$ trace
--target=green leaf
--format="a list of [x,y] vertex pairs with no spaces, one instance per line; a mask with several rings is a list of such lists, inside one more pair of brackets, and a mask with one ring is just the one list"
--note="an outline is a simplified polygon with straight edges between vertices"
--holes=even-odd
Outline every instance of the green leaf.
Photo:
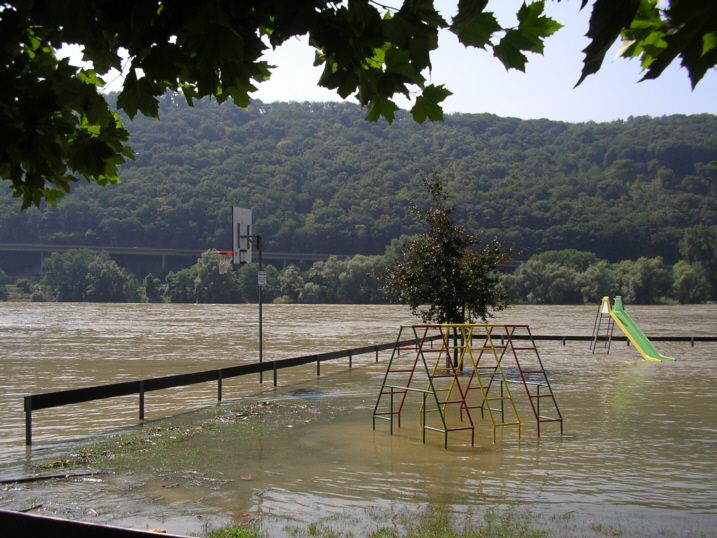
[[[327,58],[324,70],[319,80],[318,84],[326,88],[334,90],[343,98],[347,97],[355,91],[358,84],[358,79],[355,73],[345,68],[340,68],[337,63]],[[371,70],[379,73],[381,71]]]
[[497,45],[493,47],[494,54],[504,65],[508,69],[513,68],[524,72],[527,59],[523,52],[543,53],[544,47],[543,40],[554,33],[563,26],[549,17],[543,15],[544,7],[544,2],[540,1],[528,5],[523,4],[518,12],[519,27],[507,30],[504,36]]
[[244,108],[248,108],[250,101],[249,92],[256,89],[253,85],[249,84],[246,88],[230,88],[227,93],[232,97],[232,99],[237,106]]
[[[373,56],[366,58],[365,63],[369,68],[382,69],[385,62],[386,54],[387,50],[391,49],[391,44],[387,42],[380,48],[375,48],[373,52]],[[313,65],[317,65],[316,63]]]
[[523,4],[518,12],[518,29],[523,39],[524,44],[522,50],[540,53],[544,51],[543,39],[553,34],[563,26],[553,19],[543,15],[544,9],[544,1],[539,1],[528,4]]
[[507,31],[505,35],[498,44],[493,47],[493,53],[503,64],[508,69],[513,68],[521,71],[525,71],[525,66],[528,58],[521,52],[521,45],[523,42],[523,37],[518,30],[512,29]]
[[442,85],[438,86],[430,85],[423,89],[422,94],[416,98],[416,102],[411,110],[412,117],[419,123],[423,123],[427,119],[434,121],[439,121],[443,120],[443,110],[439,103],[440,103],[453,93]]
[[636,14],[640,4],[640,0],[626,0],[622,1],[606,0],[596,0],[592,12],[587,35],[591,40],[587,47],[583,50],[585,54],[584,64],[581,76],[576,85],[577,87],[588,76],[596,72],[600,69],[606,53],[619,36],[623,30],[629,28]]
[[399,12],[401,12],[416,16],[421,20],[433,27],[442,28],[448,26],[444,18],[436,11],[433,0],[405,0]]
[[88,69],[80,69],[77,74],[78,79],[84,83],[96,86],[101,88],[101,87],[105,86],[105,82],[94,70]]
[[184,96],[186,101],[189,106],[193,106],[193,99],[197,97],[197,92],[195,87],[191,84],[186,83],[179,86]]
[[149,117],[158,117],[158,102],[154,94],[154,88],[150,81],[146,78],[137,79],[134,69],[130,69],[129,73],[125,79],[123,89],[117,99],[117,106],[125,111],[131,119],[134,117],[138,111]]
[[411,82],[420,83],[423,79],[419,72],[418,74],[410,61],[408,52],[392,46],[385,54],[386,73],[398,75],[404,79]]
[[[704,2],[697,0],[682,0],[678,2],[673,1],[663,14],[661,31],[665,34],[666,47],[657,54],[653,54],[654,60],[650,64],[644,79],[656,78],[661,75],[665,68],[680,55],[682,66],[688,70],[693,89],[708,70],[714,67],[717,62],[717,49],[711,48],[705,49],[705,37],[715,33],[717,25],[717,2]],[[713,38],[707,37],[708,45]]]
[[480,0],[476,1],[468,0],[460,0],[459,2],[457,15],[452,20],[451,30],[458,38],[463,45],[484,48],[490,41],[493,34],[502,29],[500,25],[492,12],[484,12],[488,0]]
[[366,119],[374,122],[379,120],[383,116],[390,123],[394,122],[395,114],[399,107],[389,98],[376,97],[370,101],[367,116],[366,114]]

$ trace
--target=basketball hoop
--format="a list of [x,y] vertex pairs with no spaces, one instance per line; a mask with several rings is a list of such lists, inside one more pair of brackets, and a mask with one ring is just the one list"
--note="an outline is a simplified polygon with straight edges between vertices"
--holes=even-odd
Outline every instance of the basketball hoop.
[[225,274],[228,272],[231,265],[233,255],[232,251],[216,251],[215,258],[217,262],[218,274]]

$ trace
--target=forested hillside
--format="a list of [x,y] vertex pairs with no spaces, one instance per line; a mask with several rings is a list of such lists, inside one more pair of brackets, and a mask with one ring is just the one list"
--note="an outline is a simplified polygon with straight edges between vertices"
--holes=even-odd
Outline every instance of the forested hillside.
[[419,231],[406,208],[424,195],[418,175],[440,171],[461,219],[465,218],[470,229],[502,238],[514,247],[520,259],[543,250],[577,248],[614,261],[642,256],[662,256],[669,262],[678,258],[678,242],[688,226],[717,224],[717,117],[709,115],[630,119],[626,122],[571,124],[545,120],[528,121],[481,114],[448,115],[443,122],[419,125],[402,113],[393,124],[366,122],[359,106],[333,103],[253,104],[248,111],[203,100],[190,109],[182,99],[169,94],[162,99],[159,121],[140,117],[127,123],[138,159],[123,167],[121,186],[79,185],[54,208],[21,210],[5,188],[0,195],[0,242],[31,242],[197,248],[230,248],[231,205],[254,208],[255,229],[264,235],[266,250],[380,254],[393,237]]

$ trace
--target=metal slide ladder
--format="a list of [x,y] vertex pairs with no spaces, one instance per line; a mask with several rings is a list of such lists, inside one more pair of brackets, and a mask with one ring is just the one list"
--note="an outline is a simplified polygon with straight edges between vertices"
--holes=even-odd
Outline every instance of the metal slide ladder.
[[604,342],[602,347],[606,353],[610,352],[614,327],[614,321],[610,313],[610,298],[608,296],[603,297],[595,319],[590,349],[594,355],[598,347],[598,342],[600,337],[600,333],[604,331],[605,335]]

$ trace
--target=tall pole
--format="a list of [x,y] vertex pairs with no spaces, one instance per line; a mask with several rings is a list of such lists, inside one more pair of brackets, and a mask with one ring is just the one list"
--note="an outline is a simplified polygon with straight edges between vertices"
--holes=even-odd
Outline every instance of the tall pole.
[[[263,363],[263,303],[262,298],[263,284],[258,281],[259,318],[259,358],[260,368]],[[256,235],[256,244],[258,252],[259,266],[259,273],[261,273],[263,269],[262,260],[262,256],[261,235]],[[260,383],[263,383],[263,370],[260,370]]]

